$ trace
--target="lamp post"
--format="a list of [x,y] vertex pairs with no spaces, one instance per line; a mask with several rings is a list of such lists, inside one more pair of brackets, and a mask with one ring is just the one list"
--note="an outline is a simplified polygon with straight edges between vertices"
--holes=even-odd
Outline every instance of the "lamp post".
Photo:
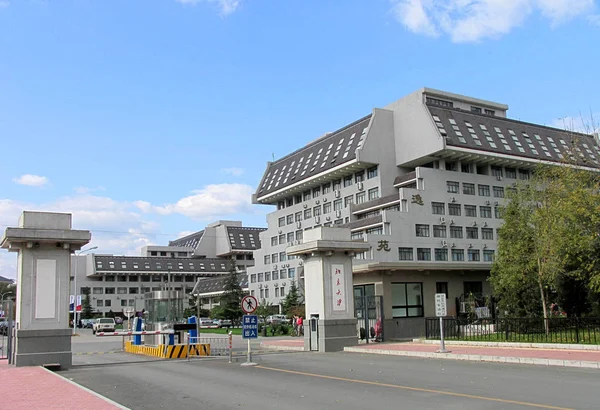
[[97,249],[99,247],[95,246],[84,250],[80,250],[79,252],[75,252],[76,259],[73,284],[74,284],[74,301],[73,322],[73,335],[77,334],[76,333],[77,321],[77,280],[78,260],[78,256],[84,253]]
[[1,296],[0,299],[0,310],[1,310],[3,306],[4,296],[7,295],[12,294],[12,291],[8,291],[6,292],[5,292],[1,294],[0,295]]

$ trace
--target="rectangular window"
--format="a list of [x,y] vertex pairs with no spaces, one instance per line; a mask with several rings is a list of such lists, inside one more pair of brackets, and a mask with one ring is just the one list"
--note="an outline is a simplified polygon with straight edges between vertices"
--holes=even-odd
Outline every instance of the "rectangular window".
[[483,257],[485,262],[493,262],[494,260],[494,254],[495,254],[494,250],[483,250]]
[[342,210],[342,200],[340,199],[333,201],[333,205],[334,211]]
[[467,227],[466,230],[466,238],[469,239],[478,239],[478,228],[476,227]]
[[477,213],[476,206],[472,205],[466,205],[464,206],[465,210],[465,216],[470,217],[477,217]]
[[506,178],[515,179],[517,178],[516,173],[516,169],[512,168],[505,168],[505,170]]
[[[280,252],[279,254],[279,258],[281,262],[286,261],[287,257],[286,253],[284,252]],[[292,234],[292,240],[289,242],[292,242],[293,238],[293,232]]]
[[263,299],[264,297],[264,289],[260,289],[260,298]]
[[445,204],[440,202],[432,202],[432,213],[438,215],[444,215],[445,213]]
[[444,248],[436,248],[435,251],[435,260],[438,261],[448,261],[448,249]]
[[271,279],[271,272],[265,272],[265,281],[270,281]]
[[279,271],[279,278],[282,279],[286,279],[286,269],[283,269]]
[[392,312],[393,318],[418,317],[422,317],[424,313],[423,304],[422,283],[392,283]]
[[430,97],[426,97],[426,104],[438,106],[446,108],[453,108],[453,102],[439,99]]
[[480,250],[478,249],[468,249],[468,261],[474,261],[472,262],[479,261],[480,261]]
[[431,249],[429,248],[417,248],[417,260],[422,261],[430,261],[431,259]]
[[317,206],[313,208],[313,213],[314,217],[320,216],[321,214],[321,207],[319,206]]
[[271,262],[271,256],[269,255],[265,255],[264,258],[264,262],[265,266],[266,264],[270,264]]
[[492,228],[482,228],[481,231],[483,240],[492,240],[494,239],[493,230]]
[[449,181],[447,181],[447,192],[450,193],[459,193],[459,182]]
[[105,288],[105,294],[115,294],[115,288],[113,287],[108,287],[110,288]]
[[378,168],[379,167],[375,166],[370,168],[367,170],[367,179],[369,179],[374,178],[378,176]]
[[295,268],[289,268],[288,271],[288,278],[293,279],[295,278]]
[[350,175],[343,178],[343,185],[344,187],[348,187],[352,185],[353,183],[353,179],[352,175]]
[[522,180],[529,180],[530,176],[529,171],[525,170],[523,170],[519,169],[519,179]]
[[280,217],[278,220],[278,226],[281,227],[285,226],[285,217]]
[[475,113],[482,113],[482,109],[479,107],[471,106],[471,111]]
[[365,202],[366,200],[366,192],[360,192],[356,194],[356,204],[361,204]]
[[354,197],[355,196],[351,195],[344,198],[344,206],[347,207],[348,207],[354,203]]
[[502,212],[503,212],[501,207],[495,206],[497,207],[494,207],[495,218],[500,219],[504,218],[503,217]]
[[447,229],[445,225],[434,225],[433,228],[433,236],[437,238],[446,238],[447,236]]
[[275,236],[271,238],[271,246],[276,246],[278,244],[278,240],[277,236]]
[[490,186],[488,185],[478,185],[478,190],[479,196],[483,196],[488,197],[490,196]]
[[486,109],[484,111],[486,115],[488,115],[495,116],[495,112],[494,110]]
[[379,198],[379,188],[377,187],[373,188],[368,190],[368,197],[369,201],[371,201]]
[[335,180],[333,183],[333,190],[335,191],[339,191],[341,188],[341,180]]
[[285,234],[280,234],[278,238],[279,242],[279,244],[284,244],[286,242],[286,238]]
[[302,221],[302,211],[300,211],[295,213],[295,222],[299,222]]
[[105,307],[111,307],[112,305],[111,300],[105,300]]
[[251,280],[250,282],[252,283],[256,283],[256,274],[251,274],[250,278]]
[[99,287],[95,287],[92,289],[92,293],[95,294],[103,294],[104,290],[103,288]]
[[456,261],[454,262],[460,261],[464,261],[464,250],[462,249],[452,249],[452,261]]
[[461,226],[451,226],[450,229],[450,237],[453,238],[458,239],[462,239],[463,237],[463,227]]
[[117,287],[117,294],[127,294],[127,288],[123,287],[119,287],[118,289]]
[[480,206],[480,217],[483,218],[492,218],[491,206]]
[[275,253],[275,254],[272,255],[272,263],[278,263],[279,261],[278,256],[279,255]]
[[471,183],[463,183],[463,194],[468,195],[475,195],[475,184]]
[[448,204],[448,211],[449,215],[454,216],[461,216],[461,205],[452,203],[453,204]]
[[286,216],[286,222],[288,225],[293,223],[294,221],[294,215],[292,214]]
[[430,230],[429,225],[417,224],[416,225],[416,236],[419,237],[429,237],[430,235],[429,228]]
[[297,230],[295,234],[295,238],[297,241],[301,241],[303,238],[303,231],[301,230]]
[[97,307],[103,307],[104,305],[104,301],[102,300],[97,300]]
[[323,213],[326,214],[331,213],[332,203],[330,202],[328,202],[323,204]]
[[448,282],[436,282],[436,293],[441,294],[439,293],[444,293],[446,296],[446,300],[448,297]]
[[400,247],[399,250],[399,260],[404,261],[412,261],[413,259],[413,248]]
[[279,297],[279,289],[277,286],[275,289],[275,297]]
[[304,212],[304,219],[310,219],[312,216],[312,209],[308,208],[310,209],[305,209]]
[[[289,243],[294,241],[294,232],[292,231],[293,232],[288,232],[287,235],[287,242]],[[284,259],[279,259],[282,260]]]
[[311,191],[309,190],[305,191],[304,190],[303,196],[303,200],[306,201],[310,200],[311,198]]
[[259,283],[264,281],[264,274],[262,273],[258,273],[257,275],[257,279]]
[[504,198],[504,188],[502,187],[494,186],[493,189],[493,194],[495,198]]
[[327,183],[322,186],[322,190],[323,196],[331,191],[331,183]]
[[363,182],[365,178],[365,171],[360,171],[355,174],[355,181],[356,183]]

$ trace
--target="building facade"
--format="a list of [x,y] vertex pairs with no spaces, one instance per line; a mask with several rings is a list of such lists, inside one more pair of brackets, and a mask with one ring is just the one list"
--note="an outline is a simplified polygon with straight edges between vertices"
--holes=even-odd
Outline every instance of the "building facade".
[[518,180],[527,180],[538,164],[578,163],[581,167],[596,170],[600,165],[600,148],[597,136],[573,133],[507,118],[508,105],[425,88],[382,108],[374,108],[371,114],[317,140],[277,161],[269,163],[253,197],[255,203],[275,206],[277,210],[267,215],[268,228],[260,234],[262,248],[255,251],[255,266],[248,269],[250,293],[274,304],[281,304],[292,281],[303,284],[302,260],[286,256],[286,247],[302,241],[304,231],[320,226],[344,227],[351,229],[353,239],[370,243],[370,250],[353,256],[354,297],[381,296],[387,337],[398,338],[418,336],[423,333],[424,317],[434,316],[434,293],[447,293],[449,316],[464,313],[466,298],[490,296],[491,290],[487,281],[497,245],[497,231],[502,222],[500,211],[507,192]]
[[218,221],[209,225],[203,230],[171,242],[166,246],[149,246],[142,249],[141,256],[126,256],[95,254],[72,256],[72,282],[75,275],[78,294],[84,294],[85,289],[89,287],[92,307],[95,312],[106,314],[110,312],[120,314],[127,308],[133,308],[137,311],[144,309],[144,294],[151,291],[165,290],[169,288],[191,294],[196,284],[204,279],[221,277],[228,274],[231,268],[231,260],[235,259],[237,270],[243,275],[247,268],[254,264],[253,251],[261,247],[259,235],[265,228],[245,227],[238,221]]

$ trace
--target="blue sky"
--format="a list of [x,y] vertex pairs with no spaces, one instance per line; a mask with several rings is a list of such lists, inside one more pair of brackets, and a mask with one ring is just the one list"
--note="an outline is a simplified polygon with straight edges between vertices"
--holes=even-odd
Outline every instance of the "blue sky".
[[[509,104],[511,118],[563,127],[561,118],[589,118],[592,111],[600,122],[600,84],[595,67],[600,66],[600,3],[595,0],[310,0],[290,2],[271,0],[131,0],[126,2],[101,0],[0,0],[0,229],[15,224],[22,210],[45,210],[73,212],[75,228],[91,229],[100,253],[138,254],[140,246],[164,243],[182,233],[201,229],[214,219],[239,219],[249,226],[264,226],[269,207],[250,205],[250,195],[259,182],[267,160],[281,157],[328,131],[335,130],[423,86],[427,86]],[[0,276],[15,277],[15,255],[1,251]]]

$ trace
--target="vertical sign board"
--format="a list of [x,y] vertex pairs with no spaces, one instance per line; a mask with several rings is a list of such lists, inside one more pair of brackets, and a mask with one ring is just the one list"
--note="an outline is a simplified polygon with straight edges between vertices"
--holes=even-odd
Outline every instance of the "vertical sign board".
[[82,295],[77,295],[76,302],[76,310],[77,312],[81,312],[82,310]]
[[75,297],[74,295],[70,295],[70,299],[69,312],[72,313],[74,312],[75,301]]
[[446,293],[435,293],[435,304],[436,316],[439,317],[440,325],[439,323],[440,329],[440,349],[438,352],[442,353],[446,353],[448,352],[445,347],[444,336],[443,321],[443,317],[447,316],[446,297]]
[[244,315],[242,322],[242,333],[243,339],[256,339],[258,336],[258,320],[257,315]]
[[331,268],[332,270],[332,291],[333,311],[346,311],[345,283],[344,282],[344,266],[341,264],[333,264]]

